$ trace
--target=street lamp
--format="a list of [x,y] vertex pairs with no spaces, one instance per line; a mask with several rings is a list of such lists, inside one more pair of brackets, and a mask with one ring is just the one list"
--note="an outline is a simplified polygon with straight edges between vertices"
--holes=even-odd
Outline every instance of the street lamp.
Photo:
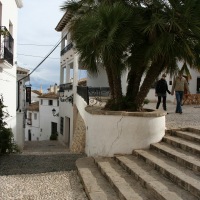
[[59,116],[59,113],[56,114],[56,111],[53,107],[52,112],[53,116]]
[[64,89],[61,87],[58,92],[60,97],[64,97]]

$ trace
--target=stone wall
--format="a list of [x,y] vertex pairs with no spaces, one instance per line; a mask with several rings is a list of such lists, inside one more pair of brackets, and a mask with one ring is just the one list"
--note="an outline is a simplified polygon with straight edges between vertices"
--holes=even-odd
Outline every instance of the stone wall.
[[85,153],[85,141],[86,131],[86,127],[83,119],[77,109],[76,107],[74,110],[74,111],[76,110],[77,111],[73,113],[77,113],[73,116],[75,116],[74,123],[74,132],[72,145],[70,149],[71,152],[76,153]]

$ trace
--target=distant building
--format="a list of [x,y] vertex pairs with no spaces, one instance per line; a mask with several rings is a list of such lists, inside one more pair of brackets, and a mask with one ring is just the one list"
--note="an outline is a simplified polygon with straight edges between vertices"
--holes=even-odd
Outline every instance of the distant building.
[[[58,131],[59,111],[59,103],[58,96],[55,92],[51,92],[49,93],[43,94],[39,96],[38,97],[39,101],[31,103],[27,108],[27,115],[25,133],[25,141],[49,140],[51,135],[51,134],[59,132]],[[55,113],[52,112],[54,111]]]
[[39,96],[42,95],[42,92],[37,90],[31,90],[31,101],[32,103],[35,102],[39,101]]

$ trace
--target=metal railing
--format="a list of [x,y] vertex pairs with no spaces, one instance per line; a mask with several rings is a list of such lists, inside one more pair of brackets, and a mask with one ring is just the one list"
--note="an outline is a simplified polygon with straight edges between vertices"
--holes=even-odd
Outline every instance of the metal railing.
[[14,44],[14,40],[9,32],[5,26],[1,26],[0,29],[0,34],[1,32],[0,39],[0,43],[1,47],[0,52],[0,59],[4,59],[9,63],[12,65],[13,65],[13,54]]
[[87,104],[88,106],[89,104],[89,98],[88,87],[86,86],[77,86],[77,94],[81,96],[85,101]]
[[72,49],[73,46],[72,42],[70,43],[65,47],[64,48],[63,50],[62,48],[61,55],[61,56],[71,49]]
[[87,105],[93,105],[97,104],[101,105],[104,101],[106,97],[108,99],[110,95],[110,88],[108,87],[91,87],[81,86],[77,86],[77,94],[78,94],[86,101]]

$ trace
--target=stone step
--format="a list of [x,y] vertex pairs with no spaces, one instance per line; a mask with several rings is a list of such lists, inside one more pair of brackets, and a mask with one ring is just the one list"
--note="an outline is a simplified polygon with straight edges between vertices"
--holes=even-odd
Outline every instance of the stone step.
[[185,151],[179,148],[175,148],[170,145],[166,144],[167,143],[159,142],[161,143],[151,144],[150,147],[151,149],[161,153],[174,160],[178,163],[192,170],[196,173],[200,175],[200,161],[199,157]]
[[187,140],[192,141],[199,142],[200,144],[200,134],[186,131],[171,131],[171,135],[174,136],[176,136]]
[[163,200],[194,200],[199,199],[187,191],[186,191],[180,187],[174,184],[169,180],[160,175],[160,173],[155,170],[152,166],[144,164],[144,161],[138,159],[134,156],[130,155],[125,155],[127,156],[116,156],[115,158],[118,163],[128,172],[146,188],[153,194],[156,199]]
[[152,166],[159,172],[164,176],[173,182],[180,186],[194,195],[198,198],[200,198],[200,177],[194,174],[191,170],[187,169],[184,167],[171,160],[170,160],[165,156],[156,152],[155,152],[148,150],[134,150],[133,153],[135,155],[139,158],[143,159],[144,161]]
[[139,182],[138,182],[120,166],[111,158],[101,158],[97,157],[99,158],[95,158],[95,161],[101,171],[101,172],[107,179],[113,187],[117,192],[120,199],[127,200],[135,200],[133,199],[140,200],[155,200],[155,197],[151,194],[144,188],[141,186]]
[[80,177],[84,187],[85,191],[87,195],[90,200],[119,200],[119,198],[116,193],[108,182],[102,175],[98,169],[95,163],[94,164],[94,159],[90,157],[86,158],[81,158],[76,161],[76,165],[78,170],[79,177]]
[[200,155],[200,145],[197,143],[185,140],[184,139],[172,136],[165,135],[162,140],[162,141],[172,145],[176,147],[180,148],[184,150],[192,153],[196,155]]
[[182,128],[181,130],[189,132],[195,133],[200,135],[200,129],[196,128],[189,127],[187,128]]

